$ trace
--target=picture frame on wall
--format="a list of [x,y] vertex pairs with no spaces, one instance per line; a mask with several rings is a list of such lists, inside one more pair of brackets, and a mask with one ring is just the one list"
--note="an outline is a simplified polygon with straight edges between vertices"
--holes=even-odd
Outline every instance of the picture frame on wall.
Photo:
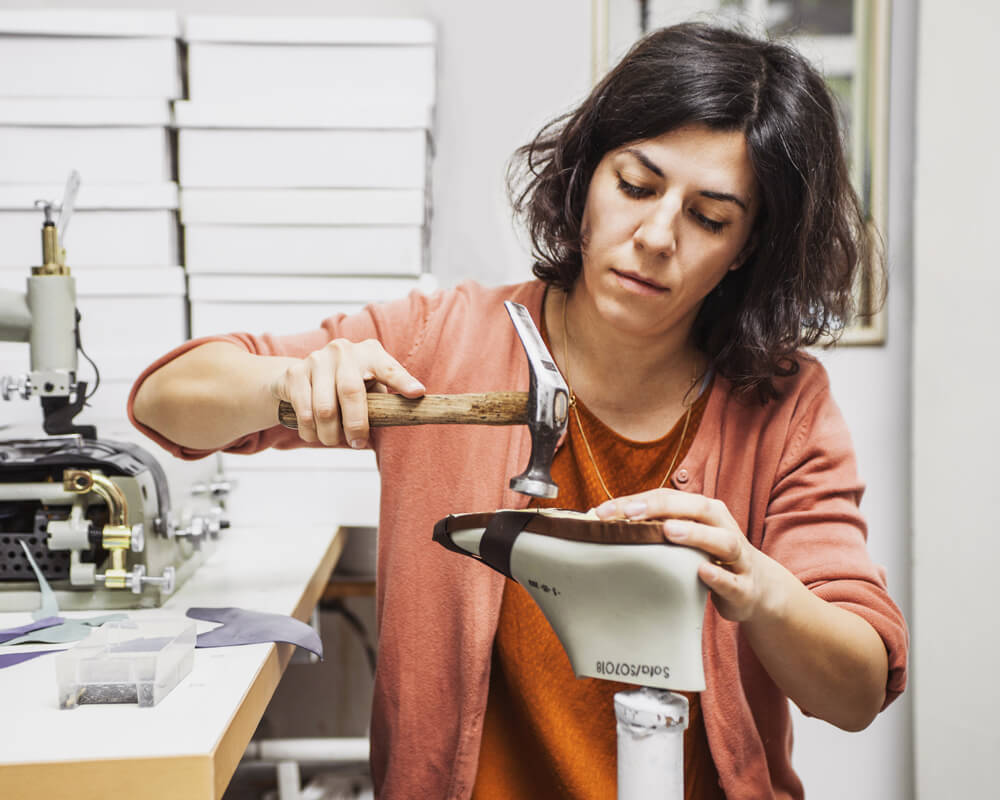
[[734,25],[748,31],[790,41],[821,70],[838,102],[846,135],[845,145],[853,184],[860,197],[875,255],[871,263],[861,264],[855,289],[857,313],[848,323],[839,343],[854,345],[884,345],[886,328],[884,272],[880,260],[886,249],[889,70],[891,0],[592,0],[592,76],[595,84],[644,33],[663,26],[692,20]]

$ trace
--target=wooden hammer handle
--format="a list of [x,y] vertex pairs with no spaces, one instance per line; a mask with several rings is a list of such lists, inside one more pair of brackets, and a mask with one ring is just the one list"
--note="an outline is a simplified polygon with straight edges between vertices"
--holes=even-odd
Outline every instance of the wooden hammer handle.
[[[528,392],[498,392],[477,394],[429,395],[414,399],[387,393],[368,393],[367,398],[370,427],[402,426],[428,424],[467,424],[500,425],[523,424],[528,422]],[[290,403],[279,401],[278,418],[282,426],[297,430],[298,424],[294,410]]]

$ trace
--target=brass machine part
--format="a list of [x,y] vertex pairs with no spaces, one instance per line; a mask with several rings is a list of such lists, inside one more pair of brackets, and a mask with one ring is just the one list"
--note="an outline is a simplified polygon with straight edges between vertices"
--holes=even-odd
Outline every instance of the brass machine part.
[[129,518],[127,498],[120,488],[105,476],[87,470],[65,469],[63,476],[63,484],[66,491],[81,494],[93,492],[101,497],[109,508],[109,521],[102,530],[102,546],[110,551],[112,567],[105,570],[105,588],[128,589],[128,573],[126,572],[125,553],[131,547],[132,533]]
[[65,249],[61,247],[58,235],[58,229],[56,225],[47,221],[42,228],[42,243],[43,265],[32,267],[32,275],[70,275],[70,268],[65,264],[66,254]]

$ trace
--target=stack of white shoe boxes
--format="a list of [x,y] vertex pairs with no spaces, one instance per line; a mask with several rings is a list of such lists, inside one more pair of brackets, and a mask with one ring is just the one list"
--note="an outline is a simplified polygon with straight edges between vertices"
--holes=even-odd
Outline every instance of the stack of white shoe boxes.
[[[83,180],[65,236],[66,259],[76,280],[82,346],[100,369],[100,387],[78,420],[97,425],[100,436],[129,428],[125,409],[128,389],[140,370],[154,358],[187,338],[187,319],[184,273],[179,265],[178,194],[172,168],[170,104],[182,91],[178,38],[179,18],[171,12],[87,11],[4,11],[0,11],[0,287],[24,292],[31,265],[40,265],[42,212],[33,205],[37,199],[61,203],[69,172],[77,170]],[[4,422],[40,426],[42,416],[38,399],[1,402]],[[0,345],[0,374],[24,374],[30,369],[27,344],[4,343]],[[78,375],[94,389],[94,372],[81,357]]]
[[[235,331],[293,333],[316,328],[327,316],[434,287],[426,262],[432,117],[435,98],[434,28],[426,21],[394,19],[195,17],[183,22],[188,56],[189,101],[176,104],[181,212],[189,286],[193,336]],[[377,525],[379,483],[372,453],[323,448],[227,457],[226,471],[240,482],[230,507],[234,523],[313,523],[325,521],[354,525]]]

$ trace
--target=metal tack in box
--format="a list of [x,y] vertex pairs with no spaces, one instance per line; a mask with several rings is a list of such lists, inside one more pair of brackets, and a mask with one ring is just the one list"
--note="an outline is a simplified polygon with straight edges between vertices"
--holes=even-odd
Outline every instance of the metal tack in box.
[[193,664],[196,633],[195,623],[188,618],[151,620],[111,622],[105,624],[68,651],[56,656],[56,672],[60,708],[72,708],[84,704],[105,704],[136,703],[141,707],[155,706],[190,672]]

